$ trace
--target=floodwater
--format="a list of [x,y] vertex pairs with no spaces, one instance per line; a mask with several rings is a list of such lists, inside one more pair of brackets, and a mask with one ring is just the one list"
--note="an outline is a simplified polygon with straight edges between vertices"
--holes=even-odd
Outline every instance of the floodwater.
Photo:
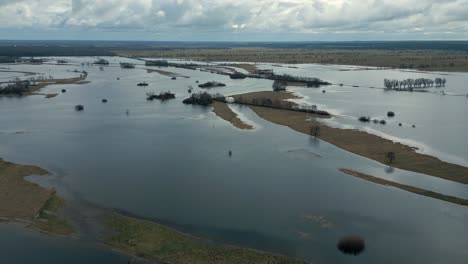
[[[96,58],[68,58],[74,65],[8,65],[10,70],[39,72],[58,78],[78,76],[73,70],[87,70],[90,83],[78,85],[50,86],[41,91],[61,94],[49,100],[40,95],[21,98],[0,98],[0,157],[13,162],[38,165],[52,172],[52,176],[34,179],[80,201],[101,208],[114,208],[157,221],[207,239],[289,255],[317,263],[466,263],[468,238],[468,208],[371,183],[340,173],[338,168],[347,168],[450,195],[468,198],[468,186],[398,169],[390,170],[384,165],[347,152],[326,143],[258,118],[248,107],[231,106],[257,128],[252,131],[241,131],[217,117],[207,108],[182,104],[182,100],[188,97],[187,86],[214,80],[226,83],[227,87],[211,89],[227,95],[271,89],[272,81],[255,79],[231,80],[226,76],[191,70],[170,68],[164,70],[191,77],[174,80],[157,73],[147,73],[141,62],[123,58],[108,58],[112,64],[101,71],[99,67],[85,64]],[[426,93],[388,92],[378,89],[334,85],[320,88],[290,88],[305,97],[303,101],[342,116],[329,121],[334,125],[367,130],[419,146],[420,150],[457,163],[468,162],[468,153],[464,139],[468,131],[468,124],[462,115],[468,111],[467,97]],[[125,263],[125,257],[95,245],[82,237],[68,239],[49,237],[9,225],[0,225],[2,249],[10,263],[28,263],[25,254],[44,263],[63,263],[63,257],[85,256],[81,263]],[[447,87],[439,89],[455,94],[467,94],[468,73],[423,73],[388,70],[344,71],[349,66],[297,65],[298,69],[264,65],[279,72],[320,78],[338,84],[380,87],[384,78],[433,78],[441,76],[447,78]],[[336,248],[336,243],[341,237],[355,234],[366,238],[366,251],[357,257],[343,255]],[[391,110],[398,114],[385,126],[358,123],[357,117],[367,115],[381,119]],[[174,91],[177,99],[165,102],[146,101],[146,92]],[[136,69],[124,70],[117,65],[121,61],[131,61],[139,64]],[[73,111],[76,104],[84,104],[84,112]],[[135,85],[144,81],[150,84],[147,88]],[[110,100],[107,104],[100,103],[103,98]]]

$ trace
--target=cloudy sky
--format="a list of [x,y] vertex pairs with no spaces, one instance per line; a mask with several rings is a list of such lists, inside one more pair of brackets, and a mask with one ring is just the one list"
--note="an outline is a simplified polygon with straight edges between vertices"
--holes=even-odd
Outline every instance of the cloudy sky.
[[0,0],[0,39],[37,39],[138,40],[237,41],[283,41],[287,40],[306,41],[329,40],[398,40],[421,39],[468,39],[468,0]]

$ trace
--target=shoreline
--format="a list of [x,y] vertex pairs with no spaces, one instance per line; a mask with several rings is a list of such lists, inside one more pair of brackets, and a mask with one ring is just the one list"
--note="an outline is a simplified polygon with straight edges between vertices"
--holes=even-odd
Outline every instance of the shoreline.
[[[319,115],[289,110],[258,106],[260,102],[266,98],[278,103],[283,104],[287,103],[286,99],[293,99],[287,97],[287,93],[280,96],[282,102],[278,101],[278,92],[263,92],[237,95],[235,96],[236,102],[240,102],[246,104],[260,117],[273,123],[286,126],[294,130],[305,134],[310,135],[312,128],[319,128],[320,134],[316,137],[337,147],[355,154],[365,157],[383,164],[388,164],[386,154],[390,152],[395,153],[396,158],[391,165],[396,168],[419,173],[463,184],[468,184],[468,168],[463,166],[443,161],[435,157],[429,155],[418,153],[415,148],[374,135],[363,131],[330,127],[314,119],[324,117]],[[249,100],[247,104],[245,97]]]
[[67,223],[65,219],[61,218],[59,214],[61,209],[64,205],[63,199],[57,195],[54,189],[50,189],[44,188],[35,183],[26,180],[25,177],[32,175],[44,176],[49,174],[49,172],[37,166],[27,165],[20,165],[0,159],[0,217],[7,222],[25,222],[27,228],[32,228],[44,233],[55,235],[71,235],[74,231],[72,226]]
[[39,92],[40,90],[50,85],[58,85],[79,84],[84,84],[89,83],[89,81],[85,81],[86,78],[74,77],[75,78],[61,79],[43,80],[35,81],[38,85],[30,86],[30,90],[28,92],[21,95],[13,94],[0,94],[0,97],[17,97],[35,95],[43,95],[47,97],[45,98],[51,98],[56,96],[59,94],[53,93],[48,94],[40,93]]
[[[136,217],[112,210],[102,222],[109,232],[103,232],[104,237],[96,238],[95,245],[103,245],[114,251],[119,252],[127,256],[140,259],[142,264],[148,261],[162,261],[166,263],[189,263],[194,262],[202,264],[217,263],[260,263],[268,264],[273,263],[288,263],[297,264],[306,262],[287,256],[249,248],[213,242],[209,240],[182,232],[171,227],[140,217]],[[48,171],[37,166],[17,164],[0,159],[0,223],[19,223],[28,229],[52,236],[62,236],[70,238],[75,232],[74,227],[69,224],[66,219],[60,217],[60,211],[64,206],[65,200],[56,194],[55,189],[46,189],[35,183],[25,180],[24,177],[32,175],[49,175]],[[7,199],[15,189],[22,189],[17,191],[14,199]],[[108,209],[102,208],[104,213]]]
[[113,212],[109,217],[107,225],[113,230],[114,234],[108,237],[104,240],[104,244],[112,248],[131,256],[153,261],[158,261],[169,264],[176,263],[197,263],[201,264],[216,263],[262,263],[266,264],[285,263],[306,263],[305,261],[299,260],[294,258],[253,249],[223,244],[218,244],[202,238],[190,235],[172,228],[153,221],[131,217],[115,212]]
[[347,169],[339,169],[339,171],[345,174],[367,181],[381,185],[394,187],[405,191],[420,195],[447,202],[464,206],[468,206],[468,200],[458,197],[447,195],[421,188],[403,184],[387,180],[366,174],[359,172]]
[[235,127],[242,130],[251,130],[255,128],[251,125],[246,123],[242,120],[240,119],[236,113],[232,111],[226,103],[217,101],[214,101],[212,105],[213,107],[213,111],[215,115],[228,122]]

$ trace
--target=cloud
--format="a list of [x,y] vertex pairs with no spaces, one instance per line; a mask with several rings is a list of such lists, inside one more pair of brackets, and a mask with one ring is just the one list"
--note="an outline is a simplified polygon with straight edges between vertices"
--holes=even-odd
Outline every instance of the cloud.
[[376,34],[443,34],[449,33],[466,39],[468,32],[468,0],[335,0],[158,0],[0,0],[0,29],[19,29],[32,28],[45,31],[57,29],[66,30],[121,31],[135,30],[152,34],[199,34],[204,36],[211,34],[275,34]]

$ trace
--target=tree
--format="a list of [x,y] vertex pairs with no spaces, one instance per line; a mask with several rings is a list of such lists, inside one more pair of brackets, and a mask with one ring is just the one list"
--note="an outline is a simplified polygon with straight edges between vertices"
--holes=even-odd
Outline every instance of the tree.
[[275,82],[274,80],[273,87],[272,85],[274,91],[285,91],[286,89],[287,83],[283,81],[280,81],[276,80]]
[[386,157],[389,163],[393,163],[393,162],[396,158],[396,156],[394,152],[388,152],[386,155]]
[[314,126],[316,127],[311,127],[310,129],[310,133],[312,136],[313,134],[315,138],[316,137],[319,136],[320,132],[320,126]]

